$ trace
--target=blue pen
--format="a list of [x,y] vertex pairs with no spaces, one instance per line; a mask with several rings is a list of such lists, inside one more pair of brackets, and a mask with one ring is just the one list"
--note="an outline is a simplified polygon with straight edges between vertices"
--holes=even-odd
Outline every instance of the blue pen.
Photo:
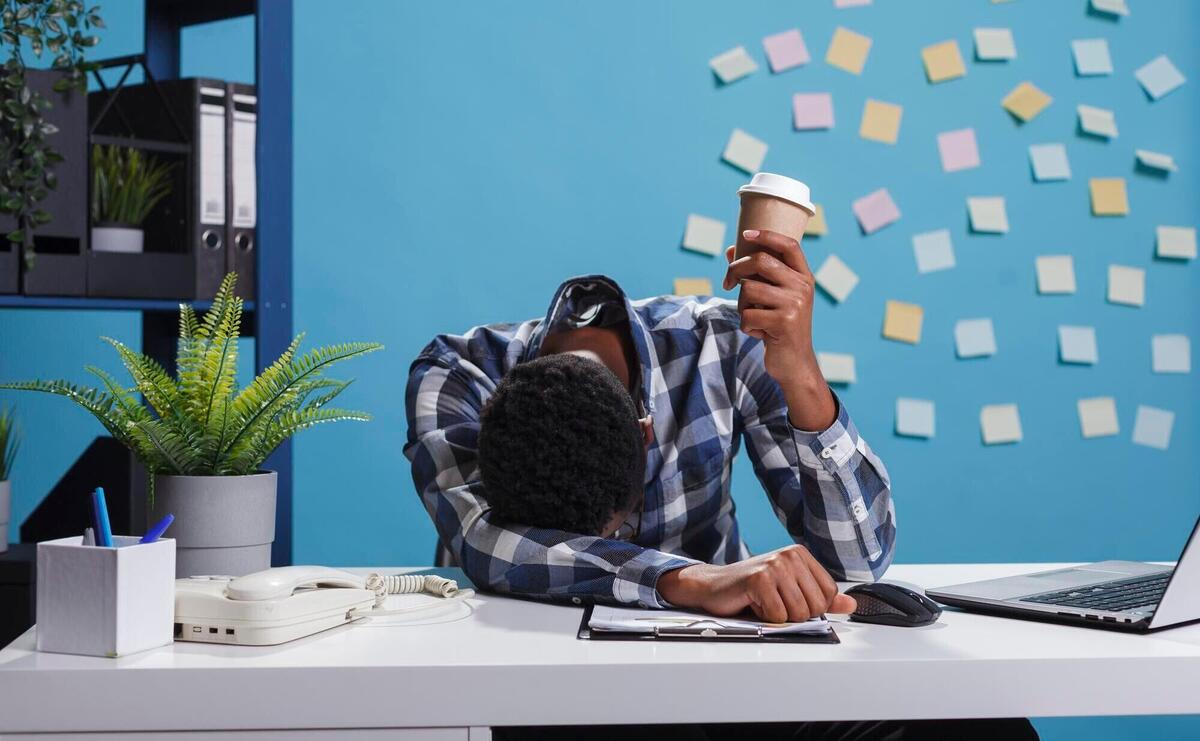
[[98,528],[96,532],[97,545],[104,547],[113,547],[111,527],[103,487],[97,487],[93,493],[93,501],[98,523]]
[[152,543],[158,540],[173,522],[175,518],[173,514],[168,514],[159,521],[159,522],[149,529],[139,542],[140,544]]

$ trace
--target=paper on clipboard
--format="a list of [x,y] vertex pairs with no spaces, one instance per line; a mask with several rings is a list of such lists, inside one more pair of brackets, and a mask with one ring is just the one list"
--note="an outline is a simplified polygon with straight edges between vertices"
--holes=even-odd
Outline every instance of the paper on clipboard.
[[762,636],[791,634],[822,635],[832,632],[832,627],[824,615],[804,622],[788,623],[770,623],[753,620],[726,618],[717,618],[690,612],[663,610],[652,610],[596,605],[587,624],[591,631],[653,634],[661,631],[698,633],[707,629],[719,635],[723,632],[734,633],[754,632]]

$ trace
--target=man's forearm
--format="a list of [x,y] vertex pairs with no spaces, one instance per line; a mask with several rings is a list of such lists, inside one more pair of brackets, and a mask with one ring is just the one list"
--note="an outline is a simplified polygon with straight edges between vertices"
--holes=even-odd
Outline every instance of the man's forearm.
[[780,385],[787,403],[789,420],[795,429],[819,433],[834,423],[837,416],[837,406],[828,385],[818,372]]

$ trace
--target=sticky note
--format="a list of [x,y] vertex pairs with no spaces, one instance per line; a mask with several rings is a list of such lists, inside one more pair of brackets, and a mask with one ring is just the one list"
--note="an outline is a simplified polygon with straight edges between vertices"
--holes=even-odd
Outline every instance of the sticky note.
[[726,225],[722,221],[695,214],[689,214],[682,246],[686,249],[711,255],[718,255],[726,248],[725,237]]
[[851,354],[824,352],[817,352],[817,358],[818,364],[824,378],[829,383],[840,383],[847,384],[856,382],[855,356]]
[[920,339],[923,320],[923,309],[918,305],[892,300],[887,300],[885,308],[885,316],[883,332],[885,338],[917,345]]
[[1123,216],[1129,214],[1129,206],[1127,198],[1125,180],[1121,178],[1093,178],[1088,181],[1091,198],[1092,214],[1098,216]]
[[743,46],[738,46],[709,59],[709,64],[711,68],[723,84],[729,84],[753,73],[759,68]]
[[982,406],[980,417],[982,433],[984,443],[989,445],[1019,442],[1022,438],[1022,431],[1017,404],[995,404]]
[[997,352],[993,324],[990,318],[960,320],[955,323],[954,332],[957,356],[961,359],[990,356]]
[[1170,226],[1157,226],[1156,231],[1156,253],[1158,257],[1180,259],[1193,259],[1197,257],[1197,244],[1196,231],[1195,227]]
[[794,128],[798,130],[826,129],[834,127],[834,113],[831,93],[795,93],[793,97],[793,118]]
[[765,37],[762,42],[772,73],[779,73],[810,62],[810,56],[802,36],[798,29],[793,29]]
[[912,437],[933,438],[935,433],[935,403],[930,400],[901,397],[897,399],[895,428],[896,434]]
[[1171,411],[1139,404],[1136,414],[1132,440],[1136,444],[1158,449],[1165,450],[1169,448],[1175,414]]
[[828,64],[856,75],[860,74],[866,62],[873,41],[868,37],[839,26],[835,31],[825,58]]
[[710,279],[706,278],[674,278],[674,294],[680,296],[709,296],[713,295],[713,288]]
[[943,170],[949,172],[979,167],[980,161],[974,128],[966,128],[941,133],[936,136]]
[[1002,101],[1002,106],[1013,115],[1025,123],[1034,118],[1052,102],[1052,97],[1048,95],[1029,82],[1022,82],[1007,95]]
[[918,272],[922,274],[949,269],[954,267],[956,263],[949,230],[944,229],[914,235],[912,241]]
[[1107,300],[1111,303],[1135,306],[1143,306],[1145,298],[1145,270],[1137,268],[1112,264],[1108,268],[1108,287]]
[[830,254],[814,275],[816,283],[836,301],[841,302],[845,300],[859,281],[859,277],[837,256]]
[[1098,352],[1095,331],[1094,327],[1082,326],[1060,325],[1058,329],[1059,349],[1059,357],[1062,362],[1076,364],[1094,364],[1098,362]]
[[852,204],[852,209],[865,233],[870,234],[900,219],[900,212],[886,188],[882,188],[856,200]]
[[928,80],[932,83],[936,83],[964,76],[967,72],[956,41],[952,39],[922,48],[921,54]]
[[1114,113],[1110,110],[1084,105],[1078,105],[1077,110],[1080,127],[1085,133],[1102,138],[1116,138],[1118,134]]
[[872,0],[834,0],[834,4],[836,8],[845,8],[871,5]]
[[903,110],[901,106],[872,99],[868,99],[865,104],[860,126],[860,136],[865,139],[893,144],[897,141]]
[[1081,76],[1108,75],[1113,71],[1108,45],[1106,39],[1098,38],[1094,39],[1084,39],[1071,41],[1071,46],[1077,74]]
[[1065,146],[1059,143],[1046,143],[1048,144],[1030,145],[1029,151],[1034,177],[1037,181],[1066,180],[1070,178],[1070,169]]
[[1036,257],[1035,262],[1038,293],[1043,294],[1072,294],[1076,292],[1076,281],[1072,255],[1044,255]]
[[977,60],[986,61],[1007,60],[1016,58],[1017,54],[1013,37],[1010,28],[974,28],[975,53]]
[[1091,7],[1095,10],[1102,13],[1121,16],[1129,15],[1129,10],[1125,0],[1091,0]]
[[750,174],[758,173],[768,150],[768,144],[740,129],[734,129],[721,156],[724,161]]
[[1091,438],[1118,435],[1119,427],[1115,402],[1112,397],[1095,397],[1082,399],[1077,402],[1077,406],[1082,435],[1085,438]]
[[1006,233],[1009,229],[1006,212],[1005,199],[1001,197],[975,197],[968,197],[968,207],[972,231],[983,233]]
[[1184,374],[1190,373],[1190,340],[1187,335],[1179,334],[1161,334],[1152,336],[1152,372],[1171,374],[1179,373]]
[[822,204],[813,203],[815,212],[810,218],[807,223],[804,232],[805,236],[822,236],[826,234],[828,230],[824,215]]
[[1135,153],[1137,160],[1142,166],[1157,170],[1168,171],[1177,171],[1177,167],[1171,155],[1145,150],[1137,149]]
[[1177,69],[1165,55],[1160,55],[1135,71],[1135,76],[1146,92],[1152,99],[1157,100],[1183,85],[1186,80],[1182,73]]

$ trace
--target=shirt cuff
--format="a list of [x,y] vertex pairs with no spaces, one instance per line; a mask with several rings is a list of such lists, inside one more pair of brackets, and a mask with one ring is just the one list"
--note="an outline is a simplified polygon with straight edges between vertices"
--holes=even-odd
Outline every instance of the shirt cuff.
[[664,609],[672,606],[657,592],[657,584],[661,575],[671,570],[695,564],[701,561],[665,553],[652,549],[645,549],[641,554],[621,566],[614,584],[614,598],[619,602],[644,607]]
[[[838,411],[834,422],[825,430],[817,432],[798,430],[789,424],[795,444],[812,452],[817,464],[823,467],[831,474],[836,473],[849,463],[860,446],[860,437],[845,406],[831,388],[832,394]],[[800,455],[801,462],[813,464],[812,456]]]

